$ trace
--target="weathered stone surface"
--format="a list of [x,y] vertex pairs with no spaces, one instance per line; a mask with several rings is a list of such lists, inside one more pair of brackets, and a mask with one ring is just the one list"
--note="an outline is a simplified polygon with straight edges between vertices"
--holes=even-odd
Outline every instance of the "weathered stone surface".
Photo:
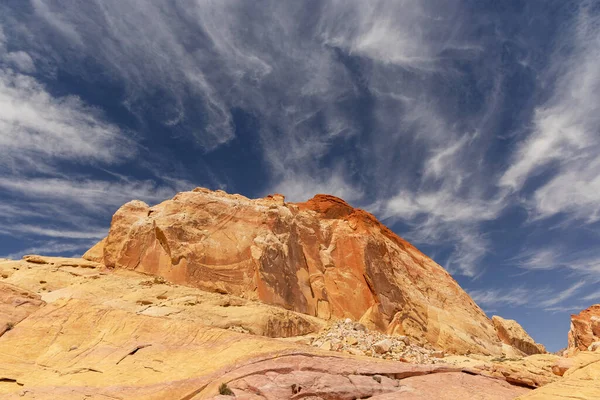
[[592,352],[600,350],[600,341],[596,341],[592,343],[588,346],[588,351],[592,351]]
[[570,368],[565,371],[563,378],[533,391],[519,398],[519,400],[568,400],[572,399],[583,400],[595,400],[600,399],[600,354],[596,352],[591,352],[583,351],[577,353],[575,356],[569,359]]
[[139,201],[128,202],[115,213],[104,245],[102,262],[111,268],[128,269],[161,276],[172,282],[261,301],[322,318],[350,318],[384,332],[409,336],[423,343],[429,343],[448,352],[501,354],[501,346],[490,320],[445,270],[376,220],[371,214],[352,207],[340,199],[331,196],[319,195],[307,202],[298,204],[285,203],[282,195],[276,195],[257,200],[196,188],[193,192],[179,193],[172,199],[153,207]]
[[2,359],[0,366],[0,395],[2,399],[22,398],[43,399],[119,398],[124,399],[179,399],[212,381],[207,375],[257,355],[288,350],[298,346],[273,339],[242,334],[204,326],[198,322],[178,319],[150,317],[76,299],[63,299],[47,305],[31,315],[0,339],[0,352]]
[[540,354],[546,353],[546,350],[544,346],[535,342],[517,321],[505,319],[498,316],[493,316],[492,321],[497,332],[499,339],[504,343],[510,345],[527,355]]
[[600,304],[596,304],[582,311],[578,314],[571,315],[571,327],[568,336],[568,343],[567,354],[572,355],[579,351],[585,351],[593,342],[600,341]]
[[439,361],[447,364],[464,368],[478,373],[479,374],[504,379],[512,384],[535,388],[543,386],[556,381],[560,378],[553,373],[553,367],[562,357],[550,354],[537,354],[531,356],[520,358],[513,358],[495,357],[477,355],[463,356],[453,356],[447,357]]
[[84,259],[96,262],[101,262],[103,261],[104,253],[104,247],[106,242],[106,238],[104,238],[86,252],[83,256]]
[[565,374],[568,369],[572,368],[575,364],[574,359],[572,358],[562,358],[558,360],[552,365],[552,372],[556,375],[561,377]]
[[20,322],[44,304],[39,295],[7,283],[0,282],[0,336],[13,329]]
[[398,392],[374,396],[369,399],[374,400],[430,400],[434,399],[455,400],[475,399],[484,400],[511,400],[523,393],[529,393],[528,389],[518,388],[501,381],[488,380],[484,377],[450,372],[433,376],[418,376],[405,379],[401,381],[402,387]]
[[[477,398],[483,400],[507,400],[529,391],[527,389],[516,387],[502,381],[439,368],[427,370],[404,364],[386,368],[376,364],[353,364],[350,360],[293,356],[286,359],[271,360],[246,368],[242,368],[222,377],[219,382],[227,382],[227,386],[233,391],[236,399],[258,399],[275,400],[296,398],[350,400],[360,398],[381,399],[403,399],[416,400],[443,399],[454,400],[472,398],[473,393],[477,393]],[[213,392],[218,382],[208,386],[206,392]],[[203,398],[202,393],[191,400]],[[217,395],[213,400],[226,398]]]
[[379,354],[383,354],[389,351],[390,350],[393,343],[392,340],[388,339],[384,339],[375,343],[374,343],[373,347],[375,351]]
[[303,335],[321,330],[325,325],[325,321],[310,316],[238,297],[205,292],[198,289],[168,284],[162,279],[126,270],[107,270],[100,264],[81,259],[37,256],[43,263],[32,263],[24,261],[9,261],[0,263],[0,276],[8,276],[2,282],[20,287],[23,291],[36,293],[48,304],[64,299],[79,299],[105,306],[143,315],[187,320],[200,320],[205,325],[247,332],[252,334],[273,337],[283,337]]
[[225,382],[242,399],[259,394],[268,399],[292,398],[292,385],[297,384],[295,389],[329,398],[359,398],[401,390],[408,386],[401,383],[407,378],[424,375],[431,376],[429,383],[413,384],[418,393],[440,393],[438,374],[453,373],[452,381],[469,380],[483,399],[508,399],[523,393],[526,389],[508,386],[500,381],[487,378],[465,378],[458,368],[446,366],[416,365],[347,356],[332,357],[318,350],[275,339],[238,333],[202,325],[201,320],[189,320],[141,315],[95,302],[70,298],[57,300],[36,311],[0,339],[0,353],[3,357],[0,366],[0,399],[100,399],[105,398],[159,400],[201,399],[216,396],[220,385]]

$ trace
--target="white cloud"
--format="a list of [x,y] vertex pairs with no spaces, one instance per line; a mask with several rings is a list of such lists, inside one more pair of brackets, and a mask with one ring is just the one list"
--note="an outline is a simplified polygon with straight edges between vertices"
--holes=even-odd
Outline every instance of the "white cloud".
[[99,162],[106,163],[119,163],[133,156],[136,151],[135,145],[123,136],[122,132],[114,125],[102,121],[96,110],[86,106],[76,97],[54,98],[34,78],[7,70],[0,70],[0,145],[0,164],[6,167],[23,169],[22,163],[38,168],[57,160],[67,160],[80,163],[91,164]]
[[451,272],[457,272],[474,278],[482,269],[479,263],[492,246],[480,231],[479,225],[483,222],[496,219],[509,203],[503,191],[490,198],[485,193],[487,183],[483,174],[471,165],[479,161],[470,154],[480,149],[476,141],[480,138],[477,134],[457,136],[450,131],[444,134],[436,130],[427,140],[445,142],[446,146],[439,144],[432,148],[424,161],[423,174],[419,190],[403,190],[388,199],[380,206],[382,214],[385,218],[399,218],[412,226],[412,230],[407,234],[408,238],[419,243],[452,243],[454,250],[444,265]]
[[555,294],[550,298],[540,302],[539,305],[540,307],[547,308],[555,306],[558,304],[560,304],[569,299],[583,287],[587,283],[583,281],[580,281],[573,284],[567,288]]
[[36,70],[34,62],[30,55],[25,52],[21,51],[7,53],[4,57],[4,60],[9,64],[21,71],[25,73],[32,73]]
[[501,306],[520,307],[530,305],[534,299],[539,296],[544,296],[549,294],[549,290],[545,289],[537,292],[534,290],[523,287],[515,287],[508,289],[473,290],[468,291],[470,295],[476,303],[484,307],[492,306],[496,307]]
[[93,241],[82,241],[75,243],[62,243],[55,241],[51,241],[40,245],[29,247],[19,251],[1,256],[1,258],[15,259],[19,259],[25,255],[34,254],[49,255],[65,253],[78,252],[82,254],[96,243]]
[[536,109],[533,124],[533,133],[520,144],[513,161],[500,180],[500,184],[517,190],[523,187],[528,179],[542,172],[556,170],[550,179],[535,191],[530,203],[537,216],[545,217],[565,212],[579,219],[591,222],[597,221],[600,217],[600,114],[597,107],[600,102],[600,30],[600,16],[593,11],[594,4],[590,0],[580,3],[579,16],[574,20],[569,32],[564,34],[554,55],[547,79],[556,79],[554,91],[550,98]]
[[434,4],[418,0],[404,0],[392,2],[375,0],[367,2],[356,0],[336,0],[328,3],[324,8],[319,26],[321,36],[326,45],[344,48],[349,54],[364,56],[379,62],[399,65],[404,67],[430,70],[437,69],[436,62],[440,52],[445,49],[476,50],[478,46],[467,43],[457,43],[452,35],[446,36],[445,41],[437,41],[434,36],[441,31],[447,32],[450,25],[454,25],[455,32],[459,30],[457,19],[452,17],[461,11],[461,3],[454,1],[438,2]]
[[121,181],[81,180],[54,178],[46,178],[42,179],[34,178],[18,180],[6,178],[0,178],[0,188],[10,192],[15,192],[26,198],[34,200],[41,198],[67,204],[76,204],[92,211],[104,211],[113,209],[133,199],[138,199],[155,204],[171,197],[179,190],[192,189],[189,187],[176,187],[165,185],[159,186],[151,181],[137,181],[133,182]]
[[600,300],[600,291],[596,291],[581,298],[581,300],[586,301],[595,301]]
[[535,251],[530,251],[521,255],[515,259],[520,268],[531,270],[547,270],[554,269],[561,265],[560,258],[560,253],[554,249],[545,248]]
[[[557,307],[558,304],[562,304],[573,297],[579,291],[585,286],[586,282],[579,281],[558,292],[554,289],[547,287],[532,287],[518,286],[510,288],[500,289],[496,288],[487,290],[483,289],[475,290],[469,290],[468,292],[475,302],[485,307],[499,307],[503,306],[514,307],[541,308],[547,311],[560,311],[563,309],[573,309],[574,307],[561,306]],[[575,308],[580,310],[583,308]]]
[[81,229],[74,231],[58,229],[52,229],[40,227],[35,225],[18,224],[14,224],[7,228],[1,228],[13,234],[16,233],[26,234],[45,237],[72,239],[100,239],[106,236],[108,232],[106,229],[91,230],[87,229]]
[[287,201],[298,202],[306,201],[317,194],[330,194],[341,198],[348,202],[352,202],[360,199],[364,195],[361,191],[347,182],[340,173],[335,172],[321,180],[318,180],[312,177],[304,176],[295,176],[287,178],[269,190],[270,193],[280,193],[285,195]]
[[[188,189],[194,186],[185,180],[161,176],[155,172],[155,181],[131,181],[118,173],[104,179],[113,167],[133,160],[141,149],[136,142],[127,137],[128,132],[105,120],[101,112],[74,96],[54,96],[36,77],[25,74],[35,72],[36,68],[30,55],[23,51],[8,52],[4,32],[0,25],[0,172],[0,189],[3,199],[0,209],[1,234],[21,238],[23,246],[36,242],[35,246],[20,252],[43,251],[57,253],[79,250],[106,235],[111,214],[122,204],[136,197],[154,204],[170,197],[178,190]],[[49,18],[58,18],[53,24],[63,23],[61,17],[51,14]],[[155,165],[145,169],[151,174],[158,169]],[[86,166],[87,175],[79,172],[81,166]],[[35,3],[45,13],[42,1]],[[46,245],[40,242],[36,237],[46,240]]]
[[560,247],[544,248],[526,251],[512,260],[515,264],[521,268],[532,271],[536,271],[551,270],[561,268],[572,271],[578,275],[585,276],[588,281],[593,282],[598,281],[597,277],[600,270],[600,258],[593,252],[583,250],[575,251]]

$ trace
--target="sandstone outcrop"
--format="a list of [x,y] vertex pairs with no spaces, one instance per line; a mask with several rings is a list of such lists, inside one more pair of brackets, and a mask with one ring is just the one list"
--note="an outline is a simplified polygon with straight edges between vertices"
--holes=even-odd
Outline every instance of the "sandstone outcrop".
[[27,290],[5,283],[0,282],[0,337],[6,332],[11,330],[20,322],[44,304],[41,300],[40,296]]
[[568,336],[568,343],[567,354],[572,355],[579,351],[585,351],[595,342],[600,340],[600,304],[596,304],[582,311],[578,314],[571,315],[571,327]]
[[109,268],[132,270],[163,277],[171,282],[260,301],[324,319],[337,318],[359,321],[369,328],[390,334],[406,335],[422,343],[428,343],[447,352],[501,354],[501,345],[491,321],[446,271],[410,244],[396,235],[367,212],[353,208],[342,200],[331,196],[319,195],[305,203],[286,203],[280,194],[254,201],[242,196],[199,188],[191,192],[178,193],[173,199],[151,207],[140,201],[128,202],[115,213],[107,239],[85,254],[90,260],[103,262]]
[[104,238],[86,252],[83,256],[84,259],[96,262],[102,262],[103,260],[104,254],[103,254],[106,241],[106,238]]
[[[442,398],[463,398],[476,391],[480,399],[497,400],[511,399],[529,390],[510,385],[502,377],[495,379],[463,372],[464,368],[450,365],[420,365],[328,352],[285,339],[268,337],[266,321],[300,319],[298,331],[306,324],[323,324],[317,318],[231,295],[204,292],[198,289],[170,284],[161,279],[126,270],[110,270],[99,264],[85,260],[35,256],[25,260],[0,262],[1,285],[15,289],[10,291],[38,301],[40,306],[0,338],[0,399],[93,399],[196,400],[218,396],[220,385],[225,384],[241,399],[259,398],[268,399],[311,398],[398,398],[419,399]],[[285,336],[292,332],[279,328],[279,336]],[[256,334],[234,332],[238,329],[244,331],[255,329]],[[363,332],[359,323],[347,322],[355,328]]]
[[[234,296],[206,292],[191,288],[168,284],[162,279],[124,270],[107,271],[102,265],[81,259],[36,256],[34,264],[31,257],[25,257],[25,261],[8,261],[0,264],[0,274],[7,277],[0,280],[0,284],[17,287],[17,293],[26,293],[30,297],[34,296],[50,303],[65,299],[74,299],[97,303],[100,305],[142,315],[185,320],[201,320],[204,325],[239,331],[262,336],[277,337],[286,337],[304,335],[319,331],[325,326],[326,322],[314,317]],[[24,311],[28,308],[24,306],[15,311]]]
[[546,353],[546,350],[544,346],[535,342],[517,321],[505,319],[498,316],[493,316],[492,321],[497,332],[499,338],[502,342],[511,346],[517,349],[526,355],[541,354]]
[[469,356],[449,356],[439,361],[453,366],[457,366],[487,376],[504,379],[513,384],[533,388],[538,388],[556,381],[560,379],[553,371],[553,366],[562,358],[558,356],[549,354],[538,354],[521,358],[492,357],[473,354]]
[[[207,387],[206,391],[215,391],[220,382],[226,382],[228,387],[234,394],[236,399],[255,399],[276,400],[293,398],[354,400],[358,398],[422,400],[439,399],[455,400],[469,398],[476,392],[478,399],[493,400],[513,399],[520,394],[529,392],[529,390],[512,386],[504,381],[459,372],[448,367],[419,367],[398,363],[386,365],[366,361],[358,362],[348,359],[323,357],[319,358],[295,355],[290,357],[282,357],[242,367],[231,372]],[[215,396],[213,400],[226,400],[227,396]],[[199,396],[192,399],[203,398]]]
[[568,400],[572,399],[585,400],[591,400],[600,399],[600,353],[594,352],[583,351],[578,353],[573,357],[568,359],[568,363],[559,362],[563,374],[563,378],[526,394],[518,398],[520,400]]

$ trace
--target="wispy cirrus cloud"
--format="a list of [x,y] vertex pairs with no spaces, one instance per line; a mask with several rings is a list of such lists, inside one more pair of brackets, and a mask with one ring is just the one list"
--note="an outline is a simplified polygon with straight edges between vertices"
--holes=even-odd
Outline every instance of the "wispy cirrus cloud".
[[560,311],[559,307],[569,309],[576,309],[577,307],[564,306],[565,302],[571,301],[576,294],[587,284],[583,281],[578,281],[563,289],[557,291],[549,286],[535,287],[517,286],[503,289],[495,288],[487,290],[483,289],[471,290],[468,291],[473,300],[484,308],[495,307],[522,307],[543,309],[547,311]]
[[[163,179],[157,176],[155,181],[131,181],[117,174],[102,173],[102,177],[90,171],[104,171],[134,160],[141,148],[128,131],[107,120],[101,110],[87,104],[77,96],[69,95],[55,96],[34,74],[36,70],[34,58],[24,51],[9,51],[16,43],[10,43],[0,18],[0,169],[1,223],[0,235],[14,239],[19,237],[23,246],[34,242],[39,244],[29,249],[73,251],[89,244],[91,239],[96,240],[105,236],[111,214],[122,204],[137,197],[155,203],[171,196],[184,186],[188,189],[191,184],[180,179]],[[40,240],[46,240],[51,246],[40,245]]]
[[473,290],[469,290],[468,292],[475,302],[485,308],[490,307],[508,306],[515,307],[521,307],[533,303],[533,299],[545,296],[550,294],[549,289],[542,289],[537,291],[523,287],[515,287],[507,289],[502,289],[496,288],[488,290],[483,289]]
[[592,282],[597,281],[597,275],[600,270],[600,257],[593,251],[588,250],[570,251],[567,249],[558,247],[552,248],[540,248],[523,252],[513,260],[517,266],[523,269],[531,271],[539,271],[559,269],[570,270],[576,275],[582,275]]
[[594,9],[594,1],[582,1],[578,13],[569,26],[566,34],[561,37],[553,55],[545,79],[556,82],[549,98],[537,107],[534,114],[532,134],[520,143],[511,164],[500,179],[500,184],[515,190],[521,189],[529,179],[545,171],[552,171],[550,178],[533,192],[529,202],[536,216],[546,217],[561,213],[565,213],[582,221],[596,222],[600,217],[600,114],[597,107],[600,102],[600,71],[597,66],[600,62],[600,17]]
[[34,254],[52,255],[66,253],[75,253],[82,254],[95,244],[95,241],[87,241],[81,241],[70,243],[63,243],[55,241],[49,241],[42,244],[26,248],[19,251],[3,255],[2,258],[15,259],[19,259],[25,255]]

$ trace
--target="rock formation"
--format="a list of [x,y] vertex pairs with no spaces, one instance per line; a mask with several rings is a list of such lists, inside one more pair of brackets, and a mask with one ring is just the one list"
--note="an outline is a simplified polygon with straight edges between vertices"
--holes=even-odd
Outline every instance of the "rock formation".
[[517,349],[526,355],[541,354],[546,353],[546,349],[543,345],[536,343],[522,327],[519,323],[514,320],[508,320],[498,316],[493,316],[492,321],[500,339],[503,343],[507,344]]
[[591,400],[600,399],[600,353],[594,352],[583,351],[578,353],[573,357],[566,360],[569,362],[564,362],[564,359],[557,362],[562,374],[563,378],[526,394],[518,398],[520,400],[570,400],[574,399],[583,400]]
[[108,237],[84,255],[88,259],[102,262],[109,268],[128,269],[163,277],[172,282],[253,299],[324,319],[349,318],[386,333],[405,335],[449,352],[459,353],[472,352],[501,355],[501,346],[491,321],[446,271],[410,244],[396,235],[367,212],[353,208],[342,200],[331,196],[319,195],[305,203],[285,203],[282,195],[276,195],[254,200],[238,195],[198,188],[190,192],[179,193],[173,199],[151,207],[140,201],[133,201],[120,208],[113,217]]
[[[39,295],[29,291],[10,284],[0,282],[0,336],[14,328],[14,326],[20,322],[44,304]],[[3,276],[8,277],[8,274],[3,274]]]
[[571,327],[568,336],[568,344],[567,353],[571,355],[577,352],[587,350],[595,342],[600,341],[600,304],[596,304],[582,311],[578,314],[571,315]]
[[451,365],[420,365],[331,352],[300,344],[295,340],[268,337],[319,330],[323,321],[310,316],[230,295],[204,292],[198,289],[170,284],[164,280],[132,271],[107,269],[101,264],[79,259],[34,256],[22,261],[0,261],[0,280],[2,297],[3,313],[13,315],[23,312],[27,304],[35,306],[17,318],[12,328],[0,337],[0,399],[68,400],[85,399],[195,400],[209,398],[233,399],[233,396],[219,396],[219,387],[224,385],[239,399],[288,399],[292,398],[335,399],[372,398],[440,399],[467,398],[470,392],[485,400],[508,400],[531,390],[510,384],[501,376],[494,378],[478,371]]
[[516,322],[486,315],[442,268],[389,230],[369,214],[331,196],[318,196],[305,203],[289,204],[279,195],[257,200],[197,188],[151,208],[140,201],[129,202],[115,213],[108,236],[87,252],[82,259],[30,255],[19,261],[0,259],[0,399],[208,399],[355,399],[460,399],[505,400],[517,398],[532,400],[599,399],[600,393],[600,342],[598,338],[598,304],[573,316],[567,358],[545,352]]

